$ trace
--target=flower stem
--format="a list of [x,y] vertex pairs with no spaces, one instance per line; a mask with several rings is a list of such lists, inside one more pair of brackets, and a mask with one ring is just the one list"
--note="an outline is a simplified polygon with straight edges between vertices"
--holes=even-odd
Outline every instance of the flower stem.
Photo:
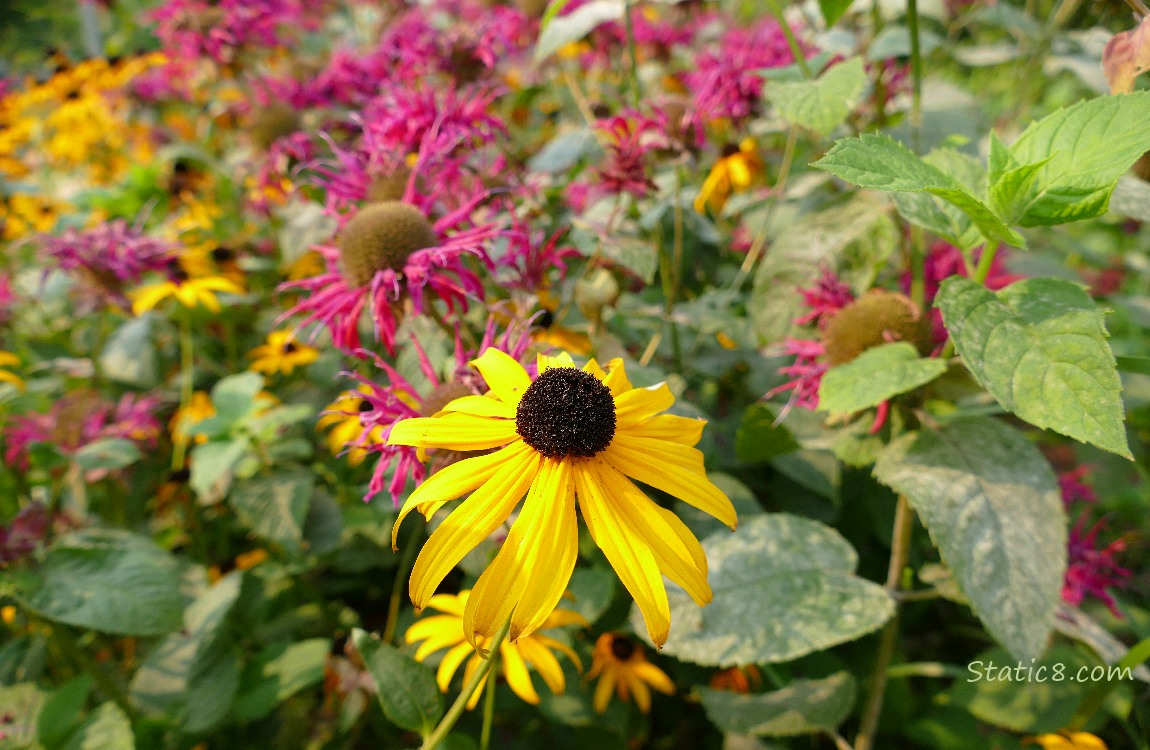
[[910,36],[911,56],[912,90],[912,100],[910,120],[913,147],[916,152],[921,152],[922,106],[922,63],[917,0],[907,0],[907,23]]
[[777,0],[766,0],[769,10],[780,26],[796,64],[806,79],[813,79],[813,74],[806,62],[805,57],[796,37],[785,18],[783,11]]
[[[180,321],[181,380],[179,413],[183,414],[193,400],[194,381],[194,341],[191,328],[190,319],[185,311],[181,311]],[[183,469],[187,445],[190,438],[184,432],[183,425],[176,423],[181,436],[174,440],[172,464],[173,471]]]
[[[888,669],[893,653],[898,631],[898,600],[895,599],[896,610],[882,632],[868,696],[862,712],[859,732],[856,737],[854,750],[869,750],[873,745],[883,704]],[[892,534],[892,546],[885,589],[892,595],[901,587],[902,573],[908,558],[913,525],[913,514],[904,495],[899,494]]]
[[510,623],[510,617],[495,634],[489,644],[489,653],[464,687],[460,694],[436,727],[426,738],[421,746],[420,750],[433,750],[439,746],[450,732],[462,714],[472,695],[491,671],[500,648],[509,631]]
[[999,243],[997,241],[987,243],[984,247],[975,270],[974,280],[981,285],[985,284],[999,248]]
[[638,66],[637,50],[632,15],[632,5],[631,0],[625,0],[624,17],[628,48],[628,55],[630,59],[630,73],[629,86],[633,106],[637,109],[640,105],[642,97]]
[[385,627],[382,636],[382,642],[391,644],[394,638],[400,603],[405,586],[404,581],[411,566],[419,538],[423,531],[424,523],[410,523],[411,529],[397,567],[389,602]]
[[[487,681],[484,707],[483,722],[480,739],[479,750],[488,750],[493,722],[496,686],[496,681],[493,677]],[[498,650],[494,650],[488,659],[492,663],[491,672],[497,668],[497,661],[500,655]]]

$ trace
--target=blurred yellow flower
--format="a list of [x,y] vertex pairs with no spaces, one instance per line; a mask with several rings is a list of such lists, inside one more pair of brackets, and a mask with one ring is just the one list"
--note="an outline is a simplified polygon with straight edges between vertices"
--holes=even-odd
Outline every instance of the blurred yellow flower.
[[195,424],[216,415],[216,409],[208,393],[204,391],[196,391],[188,404],[179,408],[168,423],[174,442],[185,443],[190,439],[194,440],[197,444],[207,442],[207,436],[193,429]]
[[1045,734],[1033,737],[1029,737],[1024,740],[1027,744],[1038,744],[1045,750],[1108,750],[1107,746],[1103,740],[1088,732],[1068,731]]
[[220,276],[198,277],[175,282],[169,280],[145,286],[130,293],[133,313],[138,316],[156,307],[159,303],[168,298],[175,298],[183,307],[194,308],[201,304],[214,313],[219,313],[221,309],[216,293],[244,294],[244,289],[233,281]]
[[649,712],[651,703],[651,688],[668,695],[675,693],[674,684],[667,674],[647,660],[641,646],[629,637],[614,633],[604,633],[597,641],[592,657],[593,663],[587,679],[600,678],[594,693],[593,704],[598,713],[605,713],[613,691],[625,702],[633,695],[635,702],[643,713]]
[[0,382],[6,382],[11,384],[23,391],[25,387],[23,379],[18,375],[3,368],[6,368],[19,365],[20,361],[17,356],[5,351],[0,351]]
[[310,364],[318,359],[320,351],[308,345],[297,343],[293,340],[294,332],[287,330],[280,330],[269,333],[266,344],[261,345],[249,352],[248,356],[256,359],[249,367],[254,371],[270,374],[278,373],[289,374],[298,366]]
[[713,167],[701,188],[694,202],[694,210],[702,215],[708,206],[716,213],[720,212],[732,193],[746,190],[764,175],[765,170],[753,139],[749,137],[743,139],[737,147],[729,143],[723,150],[722,155]]
[[[466,640],[463,621],[466,604],[470,591],[464,590],[457,595],[437,594],[430,599],[427,606],[445,614],[422,618],[409,627],[404,637],[407,643],[422,642],[415,654],[415,659],[422,661],[436,651],[449,647],[439,663],[436,678],[441,691],[446,692],[459,666],[467,659],[463,681],[465,685],[484,659]],[[582,672],[582,666],[576,652],[561,642],[537,632],[520,638],[514,643],[504,640],[499,648],[500,668],[509,686],[518,697],[531,705],[541,702],[526,665],[533,666],[553,694],[561,694],[565,689],[565,680],[562,668],[552,651],[562,653]],[[542,623],[541,630],[575,624],[587,626],[586,620],[575,611],[557,609]],[[472,694],[467,704],[468,710],[476,706],[486,680]]]
[[332,426],[326,437],[329,449],[333,455],[338,455],[346,449],[350,466],[358,466],[370,452],[366,446],[373,443],[378,444],[383,442],[383,428],[379,426],[374,427],[368,436],[365,445],[356,445],[364,428],[358,416],[363,411],[370,410],[370,405],[361,394],[371,393],[370,386],[362,385],[355,391],[346,391],[326,407],[323,414],[317,422],[317,430],[324,430]]

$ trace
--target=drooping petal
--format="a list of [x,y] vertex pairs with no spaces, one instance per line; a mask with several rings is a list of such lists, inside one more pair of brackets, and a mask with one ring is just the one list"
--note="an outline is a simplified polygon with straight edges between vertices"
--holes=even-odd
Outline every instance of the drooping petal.
[[471,656],[475,656],[474,650],[468,643],[464,642],[451,649],[443,656],[437,669],[436,677],[437,685],[442,692],[446,692],[450,686],[452,678],[460,665]]
[[512,407],[517,406],[523,394],[531,384],[531,380],[525,369],[514,358],[502,351],[494,348],[488,348],[481,356],[471,362],[472,366],[479,370],[490,389],[506,404]]
[[566,651],[571,650],[551,638],[544,641],[537,636],[528,636],[518,641],[516,645],[523,658],[533,666],[553,694],[558,694],[563,692],[565,688],[565,679],[562,667],[557,659],[547,648],[553,648],[557,645]]
[[499,650],[503,665],[503,672],[512,691],[525,702],[536,705],[540,702],[540,698],[532,682],[529,671],[520,652],[515,644],[507,644]]
[[645,540],[630,536],[615,501],[606,493],[591,466],[601,461],[597,457],[575,464],[575,485],[580,510],[592,536],[640,608],[652,640],[660,648],[669,635],[670,615],[666,592],[656,560]]
[[392,530],[392,548],[397,550],[397,539],[400,526],[407,515],[417,508],[436,507],[475,490],[489,480],[507,463],[520,461],[531,448],[520,442],[507,447],[495,453],[471,458],[456,463],[434,474],[416,489],[408,498],[401,510]]
[[527,491],[538,469],[539,456],[532,451],[519,453],[520,459],[506,461],[492,477],[475,491],[444,519],[422,548],[412,569],[409,588],[412,601],[418,611],[423,609],[444,577],[460,562],[465,555],[491,534],[504,522]]
[[496,399],[484,396],[472,395],[455,399],[444,406],[440,413],[460,413],[480,417],[493,417],[507,419],[514,419],[516,415],[515,407]]
[[706,478],[702,453],[693,448],[669,442],[631,436],[617,432],[612,442],[601,455],[623,474],[663,491],[713,516],[733,529],[737,526],[737,515],[732,504],[723,492]]
[[[624,524],[626,534],[645,541],[654,556],[660,571],[684,589],[698,605],[704,606],[712,600],[712,593],[706,579],[706,569],[699,570],[695,556],[676,529],[669,524],[664,516],[657,512],[658,506],[632,484],[628,479],[608,465],[599,465],[590,469],[607,497],[614,503],[620,523]],[[694,546],[700,546],[691,536]]]
[[459,618],[448,615],[440,615],[421,619],[411,625],[404,634],[405,642],[412,643],[421,642],[414,656],[417,661],[421,661],[429,655],[445,648],[453,647],[464,641],[464,638]]
[[651,694],[647,684],[640,679],[634,671],[625,667],[620,670],[621,674],[634,698],[635,703],[643,713],[649,713],[651,704]]
[[573,492],[571,461],[543,458],[522,510],[495,558],[480,577],[468,599],[465,615],[465,629],[469,640],[474,644],[478,636],[491,636],[508,618],[512,618],[509,640],[513,642],[539,628],[556,607],[571,576],[577,555],[578,533]]
[[[533,644],[544,648],[544,650],[552,650],[561,652],[571,661],[578,671],[582,672],[583,668],[581,660],[578,655],[572,648],[561,642],[548,636],[537,633],[523,640],[525,642],[529,641]],[[555,692],[561,692],[562,688],[561,689]]]
[[466,414],[449,414],[444,416],[431,418],[413,418],[402,420],[393,426],[388,438],[388,445],[406,445],[424,448],[445,448],[463,451],[489,449],[506,445],[517,438],[514,421],[471,416]]
[[596,712],[601,714],[606,711],[612,693],[617,681],[617,676],[614,669],[609,667],[603,671],[595,690],[593,698],[593,705]]
[[636,676],[658,691],[669,695],[675,693],[675,685],[667,674],[653,664],[644,660],[631,666]]

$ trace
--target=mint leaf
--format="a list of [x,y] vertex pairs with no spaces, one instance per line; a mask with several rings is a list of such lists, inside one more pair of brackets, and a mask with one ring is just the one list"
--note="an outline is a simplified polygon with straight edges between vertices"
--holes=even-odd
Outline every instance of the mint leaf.
[[842,139],[821,159],[812,166],[828,171],[846,181],[861,187],[892,192],[928,193],[939,197],[963,211],[986,238],[1021,247],[1025,245],[1023,238],[1011,229],[982,202],[956,180],[917,156],[900,143],[886,135],[864,134],[856,138]]
[[[1098,216],[1106,211],[1109,198],[1119,178],[1150,146],[1150,92],[1144,91],[1089,100],[1057,111],[1028,127],[1008,150],[1019,165],[1030,165],[1045,161],[1026,190],[1019,193],[1009,205],[1007,214],[1024,226],[1054,225]],[[994,193],[996,185],[992,183],[990,192]]]
[[709,719],[726,733],[766,736],[792,736],[834,730],[846,719],[854,705],[857,689],[855,681],[848,672],[839,672],[823,679],[796,679],[783,689],[763,694],[741,694],[730,691],[699,687],[697,691]]
[[1066,522],[1056,477],[1043,456],[1023,434],[990,417],[961,418],[937,430],[927,429],[898,438],[881,453],[874,468],[875,478],[905,496],[918,514],[973,609],[989,632],[1019,660],[1041,655],[1051,631],[1066,567]]
[[828,29],[843,16],[846,11],[852,4],[854,0],[819,0],[819,7]]
[[905,342],[897,342],[868,349],[850,362],[829,369],[823,377],[819,391],[819,410],[835,413],[854,412],[875,406],[885,400],[923,385],[943,374],[948,368],[947,363],[939,359],[922,359],[912,344]]
[[425,737],[433,731],[438,720],[443,714],[442,698],[432,671],[428,667],[356,627],[352,632],[352,642],[361,655],[376,686],[379,705],[388,719],[401,728],[419,732]]
[[[965,250],[970,250],[986,241],[967,213],[956,206],[928,192],[897,192],[891,194],[900,214],[908,221]],[[986,183],[986,168],[974,158],[952,149],[936,149],[923,157],[923,161],[953,178],[972,195],[979,195]]]
[[829,134],[844,121],[858,102],[868,82],[861,58],[853,58],[830,68],[815,81],[773,82],[766,87],[766,94],[784,119],[825,136]]
[[964,277],[952,276],[943,282],[936,301],[957,350],[974,376],[1004,408],[1037,427],[1047,428],[1131,459],[1126,439],[1120,381],[1113,353],[1109,346],[1102,313],[1078,284],[1053,278],[1023,279],[995,293]]

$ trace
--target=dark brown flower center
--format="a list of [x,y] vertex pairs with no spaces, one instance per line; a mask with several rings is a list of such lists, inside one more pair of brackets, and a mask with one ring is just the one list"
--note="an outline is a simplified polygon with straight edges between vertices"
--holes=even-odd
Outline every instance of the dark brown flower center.
[[621,661],[628,661],[633,655],[636,649],[635,643],[625,636],[615,635],[611,643],[611,651],[614,656]]
[[548,458],[592,457],[609,446],[615,433],[616,425],[615,402],[610,390],[592,374],[573,368],[552,368],[543,372],[524,392],[516,412],[516,431],[529,446]]

